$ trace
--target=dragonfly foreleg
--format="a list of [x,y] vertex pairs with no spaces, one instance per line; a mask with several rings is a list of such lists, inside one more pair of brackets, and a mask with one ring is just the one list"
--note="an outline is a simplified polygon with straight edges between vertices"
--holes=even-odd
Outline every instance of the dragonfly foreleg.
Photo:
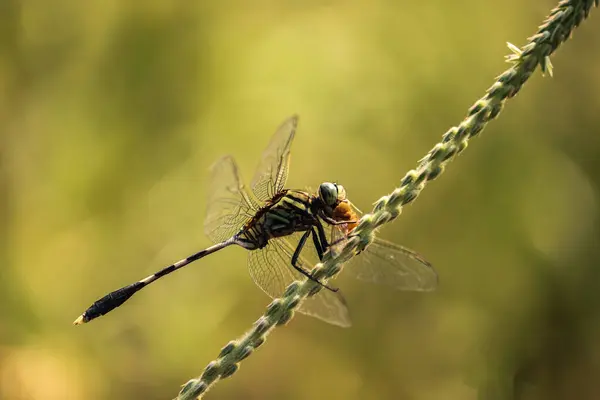
[[348,224],[353,224],[358,223],[358,220],[343,220],[339,221],[332,218],[328,216],[323,214],[321,217],[329,224],[334,226]]
[[294,268],[309,279],[317,283],[327,289],[333,292],[336,292],[340,289],[336,288],[333,288],[327,285],[322,283],[317,279],[314,278],[311,273],[307,272],[302,266],[297,265],[298,260],[301,252],[305,245],[309,235],[313,232],[312,229],[308,229],[302,236],[295,250],[291,260],[291,263]]

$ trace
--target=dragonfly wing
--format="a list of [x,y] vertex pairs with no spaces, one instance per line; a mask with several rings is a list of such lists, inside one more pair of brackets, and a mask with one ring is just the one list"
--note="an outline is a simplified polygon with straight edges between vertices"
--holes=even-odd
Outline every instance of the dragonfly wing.
[[237,233],[246,221],[252,218],[259,206],[258,202],[248,193],[244,186],[235,160],[230,156],[224,156],[211,166],[211,173],[209,187],[206,216],[204,226],[205,233],[215,243],[225,240]]
[[361,280],[389,286],[398,290],[431,291],[437,287],[438,281],[438,275],[430,263],[417,253],[400,245],[376,238],[364,251],[353,258],[345,265],[343,273]]
[[266,201],[272,198],[283,189],[288,177],[291,145],[295,134],[298,122],[298,117],[294,115],[285,121],[277,130],[273,136],[268,146],[262,154],[262,158],[254,177],[251,186],[256,197],[261,201]]
[[[278,298],[283,294],[287,286],[293,281],[307,279],[293,268],[290,263],[293,252],[293,246],[285,239],[272,239],[266,247],[262,249],[249,251],[248,265],[250,274],[255,283],[268,295],[272,298]],[[302,313],[320,319],[328,323],[342,327],[350,327],[351,323],[347,306],[343,296],[338,292],[334,292],[324,289],[313,297],[305,299],[297,311]],[[308,269],[313,266],[300,256],[299,262]]]
[[[364,281],[390,286],[398,290],[431,291],[437,287],[438,281],[438,276],[432,265],[420,255],[412,250],[391,242],[375,238],[371,244],[362,252],[354,257],[344,265],[344,273]],[[334,251],[337,246],[342,245],[348,232],[348,224],[331,226],[330,238]],[[362,213],[355,205],[349,202],[349,203],[358,218]]]

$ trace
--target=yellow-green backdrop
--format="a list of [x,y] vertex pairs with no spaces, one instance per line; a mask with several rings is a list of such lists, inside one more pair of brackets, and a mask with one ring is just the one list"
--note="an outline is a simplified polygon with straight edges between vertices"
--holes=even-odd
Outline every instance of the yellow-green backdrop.
[[[473,0],[412,2],[387,0],[314,1],[148,1],[2,0],[0,7],[0,240],[0,400],[170,399],[218,353],[221,347],[247,330],[270,301],[248,278],[244,250],[229,248],[161,281],[139,294],[124,307],[88,325],[73,327],[70,323],[96,298],[210,244],[202,230],[209,167],[221,154],[232,153],[249,179],[274,129],[291,113],[302,116],[293,151],[289,187],[305,188],[330,179],[344,184],[350,197],[362,210],[398,185],[402,177],[505,69],[506,40],[521,46],[555,4],[552,0],[487,2]],[[593,15],[553,57],[555,78],[535,75],[501,115],[396,222],[381,231],[381,236],[418,250],[434,264],[441,277],[437,293],[394,292],[341,277],[334,284],[342,288],[351,307],[354,328],[343,330],[300,315],[273,333],[233,378],[219,383],[206,397],[214,399],[405,399],[409,400],[600,399],[600,233],[598,216],[600,175],[600,15]]]

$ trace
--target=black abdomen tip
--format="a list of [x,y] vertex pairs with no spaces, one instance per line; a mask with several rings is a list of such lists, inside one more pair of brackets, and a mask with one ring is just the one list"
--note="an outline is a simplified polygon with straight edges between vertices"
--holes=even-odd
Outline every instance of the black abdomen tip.
[[138,282],[119,289],[108,294],[95,302],[78,318],[74,322],[75,325],[86,323],[96,318],[106,314],[121,305],[139,290],[145,286],[145,283],[141,282]]

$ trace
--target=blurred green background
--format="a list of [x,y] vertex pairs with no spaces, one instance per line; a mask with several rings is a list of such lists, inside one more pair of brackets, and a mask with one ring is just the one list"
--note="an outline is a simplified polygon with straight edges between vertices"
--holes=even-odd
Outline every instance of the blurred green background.
[[[534,2],[426,1],[252,1],[191,2],[179,0],[121,1],[0,1],[1,258],[0,277],[0,399],[171,399],[188,379],[199,374],[228,341],[242,335],[270,302],[248,277],[244,250],[228,248],[140,293],[123,308],[86,326],[74,327],[70,323],[98,297],[209,245],[203,227],[208,168],[221,154],[233,153],[248,180],[273,131],[287,116],[298,112],[302,118],[294,146],[289,187],[302,188],[332,179],[345,185],[350,198],[363,210],[394,187],[450,126],[455,125],[505,68],[506,40],[522,46],[556,2],[548,0]],[[600,393],[600,233],[598,217],[600,176],[600,14],[592,16],[554,56],[555,78],[536,74],[504,111],[398,220],[381,231],[381,236],[420,251],[435,265],[440,275],[439,291],[429,294],[390,291],[341,277],[334,284],[342,288],[351,307],[354,328],[345,330],[299,315],[286,327],[275,331],[234,377],[218,384],[206,399],[599,399]]]

